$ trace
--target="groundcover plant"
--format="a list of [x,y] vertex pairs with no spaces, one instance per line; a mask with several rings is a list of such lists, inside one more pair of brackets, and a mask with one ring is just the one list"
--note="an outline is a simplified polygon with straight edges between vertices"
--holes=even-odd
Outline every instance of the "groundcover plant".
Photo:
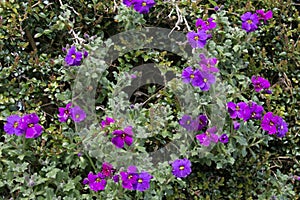
[[19,2],[11,0],[1,2],[0,25],[1,68],[0,121],[2,125],[0,143],[0,197],[4,199],[293,199],[299,198],[300,171],[299,166],[299,88],[298,84],[300,60],[298,30],[299,14],[297,1],[201,1],[163,1],[151,0],[105,1],[37,1]]

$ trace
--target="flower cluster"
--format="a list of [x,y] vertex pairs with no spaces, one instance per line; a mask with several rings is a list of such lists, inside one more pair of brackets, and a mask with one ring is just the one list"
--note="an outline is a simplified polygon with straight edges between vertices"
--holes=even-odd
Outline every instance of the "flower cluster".
[[132,127],[130,126],[128,126],[123,129],[125,130],[116,130],[112,132],[112,136],[113,134],[114,136],[111,141],[117,148],[124,148],[124,146],[125,142],[128,146],[131,146],[133,142],[133,136]]
[[123,4],[124,4],[128,7],[134,6],[133,7],[134,9],[141,14],[144,14],[149,13],[150,9],[156,4],[154,0],[123,0]]
[[219,72],[219,69],[215,67],[218,61],[216,57],[211,58],[207,58],[204,54],[199,54],[200,60],[199,65],[200,69],[194,69],[190,66],[186,68],[182,71],[182,78],[184,83],[191,83],[193,87],[198,87],[203,91],[207,91],[211,88],[209,87],[216,82],[216,78],[214,74],[213,73]]
[[261,23],[261,21],[262,19],[264,23],[271,18],[272,18],[272,12],[271,10],[266,12],[266,13],[262,10],[257,10],[256,13],[247,12],[245,13],[241,16],[242,24],[242,29],[243,29],[247,32],[252,32],[256,30]]
[[82,51],[77,51],[75,46],[73,45],[68,51],[66,57],[65,56],[65,61],[68,66],[77,66],[81,65],[81,62],[84,56],[85,59],[88,55],[88,52],[87,51],[81,52]]
[[285,135],[288,131],[288,126],[286,122],[279,116],[275,115],[271,112],[267,112],[263,117],[261,124],[262,129],[266,131],[270,134],[275,134],[279,137],[284,137]]
[[139,173],[137,172],[137,168],[134,166],[129,166],[127,170],[128,171],[124,171],[120,172],[120,174],[122,182],[122,187],[129,190],[133,190],[144,191],[150,188],[150,182],[153,177],[147,172],[143,171]]
[[[184,128],[189,131],[200,131],[208,125],[208,120],[206,116],[206,115],[201,114],[195,119],[188,115],[183,115],[183,117],[179,120],[179,124]],[[226,134],[222,134],[219,138],[218,135],[215,133],[217,132],[217,128],[215,127],[213,127],[206,130],[206,131],[200,134],[196,135],[196,139],[200,142],[201,145],[205,146],[209,146],[211,142],[217,143],[219,141],[222,143],[227,143],[228,141],[228,137]]]
[[12,115],[8,117],[7,118],[7,122],[4,126],[4,129],[6,133],[11,135],[14,134],[18,136],[24,135],[25,133],[25,138],[36,138],[40,136],[42,134],[43,128],[39,123],[39,117],[35,114],[37,113],[33,113],[29,114],[25,114],[25,115],[21,117],[18,115]]
[[252,76],[251,79],[251,81],[254,87],[254,89],[256,92],[265,91],[267,93],[272,93],[270,92],[272,91],[268,90],[270,86],[270,82],[266,79],[262,77],[258,76]]
[[198,18],[195,25],[198,32],[192,31],[187,34],[188,43],[189,42],[192,48],[204,48],[204,47],[206,44],[208,39],[209,39],[212,37],[211,32],[211,30],[215,28],[217,25],[214,21],[214,19],[212,18],[207,19],[206,21],[202,19]]
[[[275,132],[278,137],[284,137],[285,135],[288,131],[288,126],[286,122],[280,117],[275,115],[271,112],[268,112],[263,116],[264,109],[263,106],[259,105],[252,101],[247,103],[243,102],[236,103],[232,102],[228,102],[227,105],[228,111],[229,113],[231,118],[234,119],[239,118],[245,120],[243,121],[247,121],[250,119],[261,120],[261,125],[262,129],[266,131],[270,134],[275,134]],[[239,128],[239,124],[238,122],[234,122],[234,129],[238,129]]]
[[58,117],[60,122],[66,122],[69,117],[75,122],[79,122],[83,121],[86,117],[86,115],[85,111],[78,106],[72,107],[71,108],[72,104],[70,103],[68,103],[65,108],[61,107],[59,107],[59,112]]
[[200,114],[196,119],[192,119],[192,117],[188,115],[183,115],[183,117],[179,120],[179,124],[184,128],[189,131],[199,131],[204,128],[208,124],[208,120],[206,116],[207,115]]

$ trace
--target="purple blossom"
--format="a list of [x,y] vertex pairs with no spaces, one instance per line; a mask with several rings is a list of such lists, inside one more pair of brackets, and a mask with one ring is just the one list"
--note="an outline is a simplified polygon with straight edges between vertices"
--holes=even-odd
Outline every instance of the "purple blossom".
[[36,138],[40,136],[42,134],[43,128],[42,126],[38,124],[39,122],[39,117],[34,113],[30,114],[27,114],[22,117],[19,122],[19,126],[21,130],[25,133],[25,138]]
[[198,126],[198,122],[197,120],[193,120],[191,116],[187,115],[183,115],[183,117],[179,120],[179,124],[187,130],[190,131],[194,131],[196,130]]
[[142,14],[145,14],[149,12],[152,7],[156,4],[154,0],[132,0],[134,8],[136,11]]
[[133,183],[133,186],[132,184],[134,190],[143,191],[144,191],[150,188],[150,181],[153,177],[147,172],[142,172],[138,174],[137,181]]
[[204,48],[205,44],[206,46],[207,39],[209,39],[210,35],[205,32],[207,31],[203,30],[198,31],[197,33],[193,31],[188,33],[187,32],[187,37],[188,41],[190,44],[192,48]]
[[118,148],[123,148],[125,142],[130,147],[133,142],[133,135],[132,128],[133,127],[129,126],[125,128],[124,127],[124,131],[122,130],[114,130],[112,134],[116,136],[113,138],[112,139],[112,143]]
[[76,51],[76,47],[74,46],[72,46],[69,50],[65,58],[65,63],[66,61],[67,65],[72,66],[79,66],[81,63],[81,61],[83,57],[82,53],[80,51]]
[[214,22],[214,18],[208,18],[206,22],[208,29],[208,30],[212,30],[212,29],[216,28],[217,24]]
[[208,128],[206,132],[196,135],[196,139],[200,142],[201,145],[205,146],[209,146],[211,142],[217,143],[218,141],[218,136],[215,134],[217,130],[216,127],[213,127],[209,129]]
[[213,21],[215,19],[211,18],[208,18],[207,21],[205,21],[200,18],[196,21],[195,25],[198,31],[205,30],[203,31],[211,30],[215,28],[217,24]]
[[182,73],[182,78],[184,83],[190,83],[194,86],[199,86],[200,82],[200,71],[198,69],[194,70],[193,69],[192,67],[188,67],[184,69]]
[[236,121],[233,121],[233,126],[234,130],[238,130],[240,127],[240,123]]
[[268,80],[263,78],[264,77],[256,76],[252,76],[251,80],[253,85],[256,92],[260,92],[261,90],[265,90],[269,88],[270,86],[270,84]]
[[288,131],[288,125],[282,118],[278,116],[278,119],[276,125],[277,129],[277,133],[276,135],[281,138],[285,136]]
[[268,131],[269,134],[275,134],[277,131],[277,125],[279,117],[275,115],[271,112],[267,112],[263,117],[261,124],[261,126],[263,130]]
[[184,178],[188,176],[191,172],[192,171],[191,168],[191,162],[186,158],[182,159],[178,159],[172,162],[172,174],[176,177],[180,178]]
[[198,131],[202,130],[206,125],[207,127],[208,121],[208,120],[206,116],[207,115],[199,115],[198,118],[198,124],[199,122],[198,127],[197,131],[198,129]]
[[106,116],[105,120],[102,120],[101,125],[102,128],[106,128],[105,127],[110,125],[111,124],[115,122],[115,120],[113,118],[107,117]]
[[257,28],[257,24],[258,26],[259,20],[257,14],[252,14],[251,12],[248,12],[244,13],[241,17],[242,22],[243,20],[242,25],[242,29],[243,29],[247,32],[251,32],[256,30]]
[[70,115],[70,111],[71,103],[68,103],[65,108],[61,107],[59,107],[59,112],[58,117],[60,122],[66,122]]
[[215,67],[216,63],[218,62],[217,58],[213,57],[214,58],[207,58],[204,54],[200,54],[199,56],[201,60],[199,63],[200,66],[202,71],[207,72],[219,72],[219,69]]
[[256,10],[256,12],[258,15],[259,20],[263,20],[264,22],[265,24],[266,22],[266,21],[272,18],[273,16],[273,14],[271,10],[270,10],[265,13],[264,10],[260,9],[262,10]]
[[236,104],[233,102],[228,102],[227,105],[228,111],[230,115],[230,116],[232,119],[239,118],[243,119],[244,117],[244,111],[245,107],[249,106],[244,102],[240,102]]
[[85,59],[88,55],[88,51],[84,50],[83,56],[84,56]]
[[[91,172],[88,175],[88,182],[91,190],[95,191],[104,190],[106,186],[106,180],[104,179],[105,177],[100,171],[99,173],[95,175]],[[87,181],[84,182],[87,184]]]
[[219,139],[220,142],[225,144],[226,143],[227,143],[229,139],[228,138],[227,134],[222,134]]
[[114,173],[114,169],[113,167],[110,163],[104,162],[102,165],[102,171],[101,173],[106,177],[112,177],[110,176]]
[[207,91],[209,90],[211,85],[215,83],[216,79],[214,75],[210,73],[206,72],[200,72],[199,83],[200,83],[198,87],[203,91]]
[[131,7],[133,4],[133,0],[123,0],[123,4],[127,6],[127,7]]
[[248,121],[250,119],[254,119],[261,120],[264,109],[263,106],[259,105],[254,102],[249,102],[247,106],[244,108],[243,117],[244,121]]
[[70,115],[74,122],[79,122],[83,121],[86,117],[86,115],[85,111],[80,108],[79,106],[76,106],[70,109]]
[[117,174],[112,177],[112,178],[115,183],[118,183],[119,181],[119,177],[121,177]]
[[120,172],[120,174],[122,182],[122,187],[126,189],[132,190],[134,189],[133,186],[137,182],[138,178],[138,174],[135,169],[136,169],[135,166],[129,166],[127,172]]
[[19,122],[21,118],[21,117],[17,115],[12,115],[8,117],[7,118],[7,122],[4,126],[4,130],[7,134],[12,135],[10,134],[14,134],[18,136],[22,135],[23,133],[19,126],[20,125]]

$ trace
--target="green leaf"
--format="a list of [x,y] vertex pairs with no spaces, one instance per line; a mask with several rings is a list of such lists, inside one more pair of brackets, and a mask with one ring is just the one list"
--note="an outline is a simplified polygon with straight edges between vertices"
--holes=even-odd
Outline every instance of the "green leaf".
[[43,35],[43,33],[38,33],[34,35],[34,38],[37,38]]

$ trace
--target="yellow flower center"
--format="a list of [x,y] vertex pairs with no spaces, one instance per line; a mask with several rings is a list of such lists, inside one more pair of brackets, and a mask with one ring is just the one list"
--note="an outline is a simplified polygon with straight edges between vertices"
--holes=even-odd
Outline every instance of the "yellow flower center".
[[205,78],[202,80],[206,83],[208,80]]
[[254,111],[251,116],[251,117],[255,117],[256,115],[256,113]]
[[144,7],[148,4],[145,2],[143,2],[142,5]]
[[138,183],[142,183],[144,181],[142,179],[138,179]]
[[34,126],[33,123],[29,123],[31,124],[28,124],[29,129],[30,128]]
[[94,181],[99,182],[101,182],[101,180],[102,179],[98,178]]
[[186,168],[184,166],[180,166],[179,168],[180,170],[184,170]]
[[198,35],[197,37],[196,35],[194,38],[195,41],[198,41],[199,39]]
[[194,74],[191,74],[190,77],[192,79],[195,77]]
[[236,110],[239,111],[240,109],[240,107],[238,106],[236,106]]
[[252,20],[247,20],[248,25],[249,24],[252,24]]
[[71,57],[74,59],[76,58],[76,55],[74,54],[73,53]]
[[271,120],[269,124],[271,126],[273,126],[274,124]]
[[187,124],[188,126],[191,122],[189,119],[187,122]]
[[78,118],[81,116],[78,114],[77,113],[75,117]]
[[123,140],[126,136],[126,134],[122,134],[121,137]]
[[18,126],[18,122],[15,122],[13,126],[15,127],[13,128],[17,128]]
[[134,176],[130,175],[129,174],[128,179],[130,179]]

